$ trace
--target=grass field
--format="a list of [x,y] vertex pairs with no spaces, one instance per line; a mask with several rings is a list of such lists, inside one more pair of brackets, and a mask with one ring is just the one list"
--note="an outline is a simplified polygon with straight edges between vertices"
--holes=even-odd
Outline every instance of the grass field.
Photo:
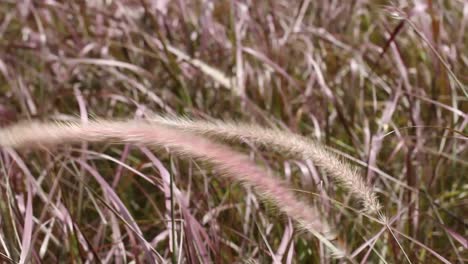
[[0,263],[468,263],[468,1],[459,0],[368,1],[204,0],[17,0],[0,0]]

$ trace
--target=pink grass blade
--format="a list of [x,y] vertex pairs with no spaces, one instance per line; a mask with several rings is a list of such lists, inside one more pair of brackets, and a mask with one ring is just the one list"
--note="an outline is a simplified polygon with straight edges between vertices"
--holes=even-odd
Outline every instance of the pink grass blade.
[[112,187],[108,184],[96,170],[86,163],[82,161],[78,160],[78,161],[96,180],[101,186],[101,187],[108,197],[116,207],[118,211],[123,217],[131,226],[138,236],[140,240],[145,251],[144,251],[148,261],[152,262],[156,261],[152,253],[153,249],[149,246],[149,242],[144,239],[142,234],[143,234],[141,230],[135,221],[126,207],[114,191]]
[[32,241],[31,242],[33,227],[34,225],[33,220],[33,216],[32,193],[32,188],[31,188],[28,183],[27,192],[27,198],[26,209],[24,219],[24,224],[22,240],[21,249],[20,261],[18,262],[21,264],[28,263],[31,251],[31,247]]

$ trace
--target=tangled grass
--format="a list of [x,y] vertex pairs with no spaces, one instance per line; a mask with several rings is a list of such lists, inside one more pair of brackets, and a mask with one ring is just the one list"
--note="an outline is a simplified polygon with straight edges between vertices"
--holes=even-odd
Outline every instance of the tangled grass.
[[97,262],[106,263],[345,263],[466,263],[468,225],[464,216],[467,194],[467,103],[468,3],[460,0],[368,1],[343,1],[111,0],[46,1],[0,0],[0,219],[0,262],[17,263]]
[[298,155],[302,158],[310,158],[320,167],[324,167],[326,171],[335,177],[351,191],[363,200],[364,208],[371,213],[378,213],[381,207],[375,195],[354,170],[327,151],[321,146],[296,135],[275,130],[270,130],[253,126],[219,122],[215,123],[193,122],[187,120],[164,118],[151,118],[151,122],[137,121],[95,121],[85,124],[73,123],[55,124],[27,123],[14,126],[0,130],[0,146],[9,147],[31,147],[45,145],[49,146],[59,144],[83,141],[94,142],[111,140],[118,142],[139,144],[167,148],[183,156],[205,160],[216,165],[221,175],[225,175],[236,181],[248,183],[268,199],[274,202],[280,210],[293,219],[297,220],[301,227],[315,235],[327,245],[335,256],[340,257],[345,256],[345,251],[334,246],[326,237],[334,239],[329,225],[315,208],[297,200],[294,195],[284,187],[281,180],[273,178],[253,163],[245,156],[226,147],[195,135],[190,132],[215,135],[228,138],[244,138],[253,139],[260,143],[272,145],[286,153]]
[[327,234],[331,231],[326,222],[322,222],[320,214],[315,209],[297,200],[283,184],[279,179],[274,179],[267,173],[250,161],[248,157],[232,150],[227,147],[189,133],[146,122],[129,121],[127,122],[96,121],[83,125],[76,123],[54,124],[42,124],[38,123],[24,124],[0,130],[0,146],[9,147],[28,147],[44,145],[53,145],[83,141],[96,142],[110,140],[118,142],[139,144],[162,148],[166,148],[183,156],[205,160],[216,165],[220,174],[237,181],[248,183],[277,204],[279,209],[292,218],[297,219],[303,228],[316,232]]

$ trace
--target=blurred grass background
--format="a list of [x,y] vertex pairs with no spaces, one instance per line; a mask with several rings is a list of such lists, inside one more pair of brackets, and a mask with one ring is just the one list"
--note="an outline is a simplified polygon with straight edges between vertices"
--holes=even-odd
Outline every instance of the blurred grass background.
[[[22,120],[88,120],[95,117],[118,118],[141,118],[156,113],[184,115],[196,118],[236,120],[283,128],[318,140],[362,169],[362,174],[375,188],[393,227],[401,233],[391,234],[380,224],[359,212],[359,205],[332,182],[311,161],[293,160],[246,143],[236,148],[247,153],[260,164],[280,174],[320,208],[329,222],[336,226],[337,240],[351,251],[357,263],[402,263],[405,252],[413,263],[463,263],[467,261],[468,164],[467,153],[468,3],[461,0],[367,1],[286,1],[134,0],[70,1],[0,0],[0,122],[3,126]],[[138,146],[83,143],[45,151],[2,149],[0,187],[0,250],[3,261],[23,261],[35,263],[146,263],[145,252],[158,262],[197,263],[201,262],[230,263],[238,262],[317,263],[341,262],[331,258],[321,243],[292,226],[290,218],[282,217],[268,204],[260,203],[250,188],[225,181],[206,165],[176,157],[164,152],[151,152]],[[121,215],[120,210],[96,181],[97,176],[108,182],[143,233],[141,239]],[[176,186],[187,198],[187,207],[176,203],[162,186],[160,176],[170,172]],[[33,227],[31,239],[25,239],[26,229]],[[149,184],[142,176],[148,177],[158,184]]]

